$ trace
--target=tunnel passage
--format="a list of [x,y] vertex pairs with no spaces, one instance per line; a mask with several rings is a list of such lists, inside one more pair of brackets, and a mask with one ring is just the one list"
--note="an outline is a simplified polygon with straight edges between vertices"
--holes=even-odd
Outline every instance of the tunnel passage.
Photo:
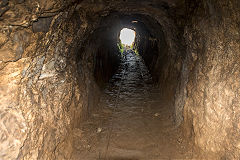
[[[193,145],[193,155],[200,157],[199,159],[240,159],[239,144],[239,62],[239,0],[233,0],[162,0],[158,1],[152,0],[100,1],[74,0],[70,1],[54,0],[47,1],[43,0],[32,1],[2,0],[0,4],[0,119],[0,159],[71,159],[74,148],[73,143],[76,139],[76,135],[81,137],[81,130],[76,130],[97,110],[100,98],[107,83],[116,72],[121,63],[121,59],[117,45],[119,33],[122,28],[136,29],[136,42],[134,47],[142,57],[153,79],[155,89],[159,91],[156,100],[167,100],[171,109],[171,116],[174,124]],[[181,143],[181,138],[176,140]],[[148,122],[154,125],[154,121]]]

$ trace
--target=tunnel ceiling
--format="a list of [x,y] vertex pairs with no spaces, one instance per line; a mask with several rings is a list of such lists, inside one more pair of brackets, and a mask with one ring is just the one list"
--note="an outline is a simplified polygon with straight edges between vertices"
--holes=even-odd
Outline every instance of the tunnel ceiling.
[[53,16],[66,9],[70,7],[74,7],[81,12],[82,9],[87,12],[88,17],[103,17],[108,15],[112,12],[117,11],[126,14],[135,14],[140,13],[148,15],[152,15],[161,16],[163,23],[165,16],[171,15],[170,12],[176,12],[176,8],[180,8],[183,12],[184,10],[183,0],[173,0],[169,1],[165,0],[160,1],[158,0],[150,0],[152,1],[147,0],[137,1],[132,0],[130,1],[126,0],[110,1],[99,1],[95,0],[91,1],[78,1],[74,0],[70,1],[63,1],[49,0],[51,1],[40,0],[32,2],[27,0],[23,1],[19,1],[15,0],[11,1],[5,0],[1,2],[1,10],[0,12],[1,20],[0,24],[3,26],[9,25],[16,26],[22,26],[26,27],[29,26],[40,17],[49,17]]
[[122,28],[129,28],[135,30],[140,33],[144,33],[145,32],[149,34],[151,36],[157,38],[163,38],[160,36],[164,36],[163,33],[162,27],[158,22],[158,21],[151,17],[147,15],[139,14],[130,14],[132,15],[122,13],[120,12],[112,12],[112,13],[104,17],[101,22],[97,29],[103,31],[103,30],[107,31],[109,29],[114,29],[110,31],[109,36],[111,35],[115,36],[116,35],[112,32],[119,33]]

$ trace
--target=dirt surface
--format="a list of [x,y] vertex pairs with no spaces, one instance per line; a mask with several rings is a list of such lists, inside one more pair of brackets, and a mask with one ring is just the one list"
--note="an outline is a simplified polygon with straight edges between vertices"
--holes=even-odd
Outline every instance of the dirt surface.
[[172,114],[173,110],[169,102],[161,97],[158,90],[153,88],[151,77],[141,57],[129,49],[124,55],[118,72],[114,75],[104,93],[99,104],[100,109],[94,113],[92,115],[87,122],[75,129],[74,140],[74,151],[72,159],[81,160],[94,160],[98,159],[121,160],[145,160],[176,159],[193,159],[192,147],[183,138],[180,130],[174,126],[173,118]]

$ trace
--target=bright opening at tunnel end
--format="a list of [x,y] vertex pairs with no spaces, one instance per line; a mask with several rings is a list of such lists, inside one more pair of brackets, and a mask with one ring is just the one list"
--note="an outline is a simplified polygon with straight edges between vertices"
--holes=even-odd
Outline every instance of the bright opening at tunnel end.
[[135,39],[136,33],[134,30],[126,28],[123,28],[120,32],[120,37],[119,37],[121,41],[122,44],[128,46],[130,46],[134,43]]

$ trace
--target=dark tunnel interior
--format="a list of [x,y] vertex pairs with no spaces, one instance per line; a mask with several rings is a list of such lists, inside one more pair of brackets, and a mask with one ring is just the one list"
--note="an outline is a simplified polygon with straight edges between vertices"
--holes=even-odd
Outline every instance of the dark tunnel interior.
[[[239,103],[240,85],[239,44],[240,4],[239,0],[93,0],[35,0],[1,0],[0,5],[0,159],[7,160],[21,159],[26,160],[56,159],[87,160],[137,160],[182,159],[231,160],[240,159],[240,114]],[[128,45],[123,44],[120,38],[120,31],[125,28],[135,31],[135,39],[133,43]]]
[[[119,36],[121,28],[127,28],[135,30],[136,34],[135,47],[143,58],[149,69],[154,77],[155,84],[158,80],[157,72],[154,72],[154,68],[158,57],[163,57],[166,52],[167,44],[166,44],[163,32],[161,29],[161,25],[155,20],[148,16],[140,15],[124,15],[120,13],[113,13],[106,17],[102,22],[101,27],[94,31],[90,37],[95,40],[90,40],[91,42],[96,43],[99,47],[96,52],[94,59],[94,75],[97,83],[106,83],[112,76],[118,68],[120,61],[120,56],[119,49],[116,47],[119,42]],[[103,84],[99,84],[100,87]]]

